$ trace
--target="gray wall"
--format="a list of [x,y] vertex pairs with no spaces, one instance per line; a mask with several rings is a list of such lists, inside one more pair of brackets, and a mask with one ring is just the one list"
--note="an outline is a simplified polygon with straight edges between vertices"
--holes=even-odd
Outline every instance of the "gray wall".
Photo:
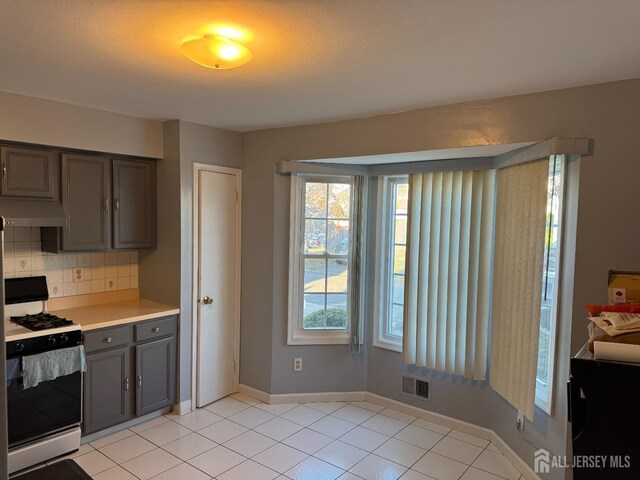
[[[180,182],[180,121],[174,120],[163,123],[164,157],[157,165],[157,248],[153,250],[140,250],[139,255],[139,288],[141,297],[172,305],[180,305],[181,232],[179,226],[181,221]],[[178,382],[190,381],[190,372],[183,372],[183,355],[190,359],[191,343],[178,341],[178,356],[181,368],[178,369]],[[180,340],[185,338],[182,328],[188,324],[180,315]],[[181,387],[178,398],[183,400]]]
[[139,280],[141,295],[146,298],[153,298],[168,304],[179,305],[180,301],[180,229],[175,227],[180,221],[180,187],[179,183],[180,173],[180,122],[176,120],[163,123],[164,157],[157,165],[157,207],[158,211],[157,226],[157,248],[151,251],[143,250],[139,252],[140,259]]
[[[576,352],[586,339],[584,306],[588,303],[606,302],[606,281],[608,268],[640,269],[640,257],[637,253],[640,226],[634,221],[637,206],[628,199],[640,175],[640,162],[635,161],[640,145],[636,134],[640,101],[640,79],[606,84],[439,107],[341,122],[249,132],[243,135],[243,164],[245,179],[243,214],[243,306],[241,382],[268,392],[360,390],[363,386],[362,371],[366,372],[366,388],[370,391],[397,398],[398,373],[406,370],[398,354],[372,347],[369,332],[367,353],[353,358],[344,347],[288,347],[285,342],[288,232],[288,180],[274,175],[274,163],[281,160],[324,158],[542,140],[553,137],[589,137],[595,139],[594,156],[582,158],[575,201],[579,201],[575,263],[575,286],[572,301],[564,304],[560,324],[556,386],[557,404],[553,416],[528,425],[523,436],[515,431],[515,410],[484,385],[422,371],[435,379],[433,389],[434,401],[424,408],[493,428],[529,463],[535,445],[544,444],[553,452],[565,452],[566,410],[564,403],[564,383],[567,379],[569,354]],[[303,374],[293,374],[291,364],[293,356],[303,356],[305,368]],[[598,234],[601,225],[616,225],[616,235],[603,236]],[[366,324],[370,333],[373,320],[370,315]],[[271,331],[272,344],[263,341]]]
[[[270,393],[289,393],[351,391],[365,390],[365,353],[351,355],[347,346],[287,346],[288,247],[290,178],[274,175],[275,162],[283,158],[296,158],[296,151],[290,144],[289,129],[280,129],[243,135],[243,218],[242,251],[243,259],[240,382]],[[303,372],[293,372],[294,357],[303,357]]]
[[164,122],[164,138],[165,158],[158,164],[158,250],[141,254],[139,267],[141,295],[145,298],[180,306],[179,351],[178,379],[179,383],[178,400],[182,402],[191,399],[193,264],[192,234],[193,222],[193,163],[202,163],[235,168],[241,168],[241,137],[239,133],[177,120]]

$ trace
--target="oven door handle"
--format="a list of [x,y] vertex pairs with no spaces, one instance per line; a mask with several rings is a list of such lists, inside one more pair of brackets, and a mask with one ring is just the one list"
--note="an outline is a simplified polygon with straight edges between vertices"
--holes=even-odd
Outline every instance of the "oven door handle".
[[129,390],[130,384],[130,379],[128,378],[126,378],[124,382],[124,390],[127,391]]

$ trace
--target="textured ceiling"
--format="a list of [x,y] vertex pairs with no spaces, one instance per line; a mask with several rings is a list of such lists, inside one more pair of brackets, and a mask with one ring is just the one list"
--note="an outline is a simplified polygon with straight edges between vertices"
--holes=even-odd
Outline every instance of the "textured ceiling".
[[[159,0],[0,0],[0,90],[51,99],[155,119],[180,119],[242,131],[276,126],[320,122],[408,110],[421,107],[640,77],[640,0],[560,0],[239,0],[235,1]],[[238,70],[215,71],[202,68],[181,56],[178,50],[182,39],[202,32],[219,21],[249,28],[254,37],[249,43],[255,60]]]

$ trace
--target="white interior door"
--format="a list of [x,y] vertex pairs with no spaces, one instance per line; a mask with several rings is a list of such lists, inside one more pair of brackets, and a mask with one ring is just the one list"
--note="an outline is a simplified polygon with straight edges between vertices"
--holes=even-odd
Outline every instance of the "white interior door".
[[225,173],[197,169],[198,189],[198,268],[197,316],[198,326],[197,333],[196,402],[198,407],[206,405],[235,391],[235,367],[239,298],[239,207],[238,203],[239,173]]

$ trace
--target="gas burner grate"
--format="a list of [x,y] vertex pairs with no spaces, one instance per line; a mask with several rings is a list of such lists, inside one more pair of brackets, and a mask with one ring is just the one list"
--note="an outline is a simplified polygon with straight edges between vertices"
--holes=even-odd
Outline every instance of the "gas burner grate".
[[62,327],[72,325],[72,321],[47,313],[40,313],[36,314],[31,314],[23,316],[13,316],[9,318],[15,323],[31,330],[36,331]]

